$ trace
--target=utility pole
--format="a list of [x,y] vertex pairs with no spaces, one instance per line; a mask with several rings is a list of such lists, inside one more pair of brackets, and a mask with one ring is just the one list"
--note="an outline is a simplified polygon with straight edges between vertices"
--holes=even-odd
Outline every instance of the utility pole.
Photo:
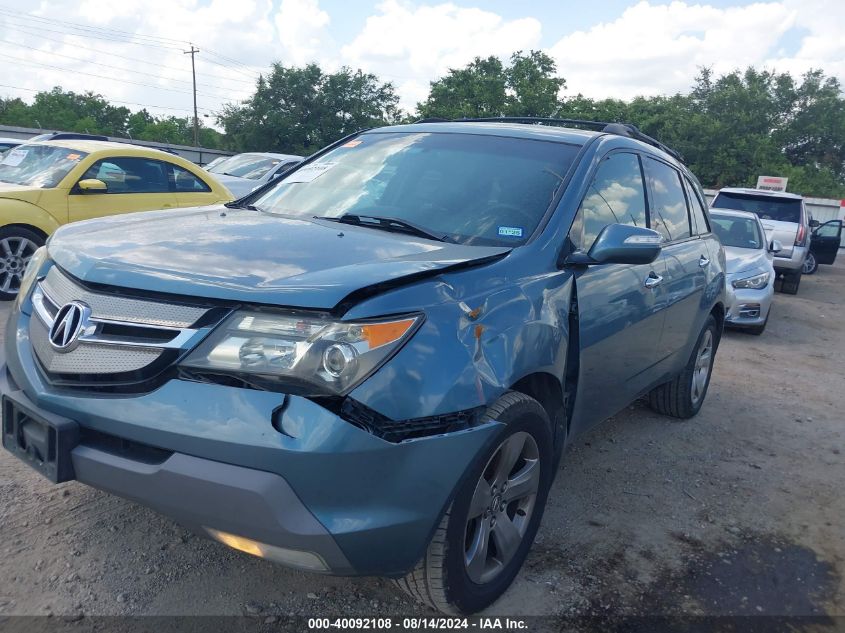
[[199,125],[197,107],[196,79],[195,66],[195,54],[199,52],[199,49],[195,48],[193,44],[191,44],[191,50],[187,51],[184,51],[184,54],[190,54],[191,56],[193,87],[193,106],[194,116],[193,120],[194,144],[195,148],[199,146],[199,137],[198,139]]

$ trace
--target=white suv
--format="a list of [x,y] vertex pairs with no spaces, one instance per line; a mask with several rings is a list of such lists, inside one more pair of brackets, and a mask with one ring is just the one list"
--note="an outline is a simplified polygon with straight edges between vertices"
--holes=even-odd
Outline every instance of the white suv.
[[767,241],[771,244],[775,240],[780,241],[782,249],[774,253],[774,271],[783,277],[782,292],[789,294],[797,294],[801,279],[803,267],[809,250],[810,240],[810,220],[801,196],[790,193],[741,188],[722,188],[711,204],[712,209],[748,211],[756,214],[760,219],[766,232]]

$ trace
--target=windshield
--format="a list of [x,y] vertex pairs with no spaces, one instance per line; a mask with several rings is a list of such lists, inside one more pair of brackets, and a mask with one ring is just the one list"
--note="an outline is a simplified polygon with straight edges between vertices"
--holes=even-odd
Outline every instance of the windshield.
[[724,246],[754,249],[762,249],[763,241],[757,221],[749,218],[711,214],[712,229],[716,234]]
[[86,152],[61,147],[42,145],[22,145],[8,151],[0,161],[0,182],[4,182],[42,188],[53,188],[86,156]]
[[781,198],[773,196],[720,192],[712,204],[713,209],[726,209],[748,211],[756,214],[762,220],[770,220],[797,223],[801,222],[801,200],[796,198]]
[[233,176],[254,180],[260,179],[269,171],[281,162],[282,159],[273,157],[262,156],[253,154],[240,154],[223,160],[206,168],[211,173]]
[[336,218],[349,214],[391,218],[414,224],[430,233],[464,244],[491,245],[519,245],[530,237],[550,205],[579,147],[555,142],[483,135],[444,133],[368,133],[347,142],[308,164],[281,178],[278,185],[255,201],[255,206],[266,211],[302,217],[323,216]]

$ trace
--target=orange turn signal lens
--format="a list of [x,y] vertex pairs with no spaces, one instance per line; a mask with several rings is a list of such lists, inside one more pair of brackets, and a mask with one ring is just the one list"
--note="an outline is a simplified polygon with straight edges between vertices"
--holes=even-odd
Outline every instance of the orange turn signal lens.
[[370,349],[374,349],[383,345],[394,342],[404,336],[414,324],[417,319],[405,319],[405,320],[383,323],[368,324],[362,326],[362,337],[369,343]]

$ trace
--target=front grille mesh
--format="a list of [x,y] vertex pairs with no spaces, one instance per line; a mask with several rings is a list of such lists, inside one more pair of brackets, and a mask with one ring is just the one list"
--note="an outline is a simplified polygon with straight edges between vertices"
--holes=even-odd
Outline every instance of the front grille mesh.
[[48,375],[59,375],[62,381],[68,380],[89,382],[100,380],[105,382],[125,379],[125,375],[131,375],[133,380],[144,380],[143,369],[153,370],[152,366],[169,350],[149,344],[149,340],[132,340],[141,325],[170,328],[173,337],[196,322],[206,314],[206,308],[187,305],[164,303],[90,291],[54,267],[40,283],[40,289],[54,307],[49,307],[47,318],[54,318],[58,308],[72,301],[82,302],[90,308],[92,320],[105,319],[121,331],[121,344],[80,340],[77,346],[69,351],[59,351],[49,342],[49,325],[34,313],[30,319],[29,332],[33,352]]
[[103,319],[178,328],[184,328],[193,324],[207,311],[203,308],[176,304],[167,304],[106,294],[95,293],[79,286],[54,266],[48,273],[42,284],[42,288],[58,307],[74,300],[80,301],[90,306],[93,316]]
[[57,352],[50,346],[47,327],[37,318],[33,317],[30,322],[30,338],[34,352],[46,370],[51,373],[70,374],[115,374],[140,370],[157,360],[163,351],[157,348],[131,348],[82,343],[70,352],[64,353]]

